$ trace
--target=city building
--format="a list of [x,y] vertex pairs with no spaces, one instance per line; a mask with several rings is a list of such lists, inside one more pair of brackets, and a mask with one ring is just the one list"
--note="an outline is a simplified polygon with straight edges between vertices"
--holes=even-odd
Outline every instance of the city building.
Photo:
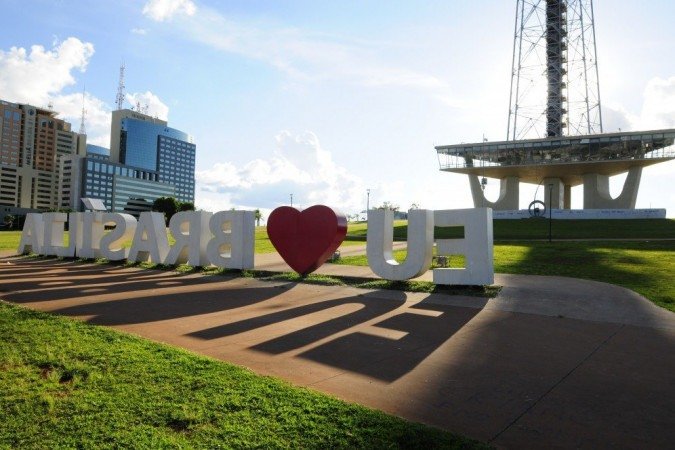
[[82,177],[80,198],[93,198],[102,200],[108,211],[115,212],[128,213],[137,216],[143,211],[150,211],[154,200],[160,197],[175,197],[175,187],[169,184],[159,182],[157,172],[136,168],[119,163],[108,162],[97,158],[85,157],[80,160]]
[[0,207],[1,220],[7,214],[24,214],[31,211],[38,211],[57,208],[60,202],[59,189],[59,169],[64,159],[71,156],[85,153],[86,136],[71,131],[71,124],[57,117],[57,113],[48,108],[40,108],[26,104],[16,103],[0,100]]
[[152,117],[132,110],[125,109],[114,111],[112,116],[110,160],[157,173],[157,181],[175,186],[175,197],[182,202],[194,202],[195,179],[194,179],[196,147],[191,136],[184,132],[167,126],[167,122]]
[[7,214],[23,216],[27,213],[57,209],[83,211],[82,198],[100,199],[108,211],[129,213],[135,216],[151,209],[153,202],[160,197],[174,197],[180,201],[194,203],[194,176],[196,147],[191,136],[181,131],[168,127],[167,122],[129,109],[113,110],[111,128],[111,149],[86,143],[86,135],[72,132],[70,123],[58,118],[56,113],[50,109],[0,100],[0,223]]
[[189,135],[181,131],[168,127],[167,122],[133,110],[121,109],[112,112],[111,135],[111,148],[87,144],[85,156],[73,155],[63,160],[60,169],[60,185],[61,207],[83,210],[82,198],[100,199],[108,211],[128,213],[137,216],[143,211],[150,210],[154,201],[160,197],[173,197],[182,202],[194,202],[194,174],[196,146]]

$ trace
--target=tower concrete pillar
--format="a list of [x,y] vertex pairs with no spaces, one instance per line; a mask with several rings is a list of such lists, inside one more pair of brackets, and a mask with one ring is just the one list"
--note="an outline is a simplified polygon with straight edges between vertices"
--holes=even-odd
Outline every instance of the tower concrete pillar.
[[500,193],[499,197],[495,202],[491,202],[486,199],[480,183],[479,177],[475,175],[468,175],[473,199],[474,203],[474,207],[488,207],[494,210],[519,210],[519,177],[507,177],[500,180]]
[[564,187],[564,209],[568,210],[571,209],[571,185],[567,184]]
[[617,197],[612,199],[609,188],[609,176],[598,174],[583,174],[584,198],[584,209],[634,209],[636,201],[642,171],[642,167],[633,167],[629,169],[621,194]]
[[565,187],[562,181],[558,178],[545,178],[542,182],[542,186],[545,187],[545,204],[553,209],[563,209],[564,205],[564,201]]

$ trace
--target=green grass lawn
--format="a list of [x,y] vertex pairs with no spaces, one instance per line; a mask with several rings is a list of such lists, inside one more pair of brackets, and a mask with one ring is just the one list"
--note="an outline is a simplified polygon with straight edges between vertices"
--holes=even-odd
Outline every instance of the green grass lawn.
[[439,430],[416,424],[267,377],[258,376],[245,369],[101,327],[26,309],[0,301],[0,448],[385,448],[485,448],[480,444]]
[[15,250],[18,248],[20,239],[21,233],[20,231],[6,231],[2,230],[4,231],[0,231],[0,250]]
[[[632,219],[630,220],[552,220],[552,234],[554,239],[642,239],[675,238],[675,219]],[[519,220],[493,220],[493,233],[495,241],[504,240],[536,240],[548,238],[548,219],[523,219]],[[365,241],[367,233],[367,223],[362,223],[349,224],[347,240]],[[436,228],[435,235],[440,238],[455,238],[464,237],[462,228],[448,227],[450,228]],[[407,221],[394,221],[394,240],[405,240],[407,236]]]
[[[595,280],[623,286],[639,293],[658,305],[675,313],[675,284],[672,277],[675,272],[675,241],[570,241],[568,242],[519,242],[496,244],[494,248],[494,272],[503,273],[534,275],[553,275]],[[367,258],[363,256],[343,256],[337,263],[351,265],[367,265]],[[402,261],[406,254],[406,250],[398,250],[394,255],[397,260]]]

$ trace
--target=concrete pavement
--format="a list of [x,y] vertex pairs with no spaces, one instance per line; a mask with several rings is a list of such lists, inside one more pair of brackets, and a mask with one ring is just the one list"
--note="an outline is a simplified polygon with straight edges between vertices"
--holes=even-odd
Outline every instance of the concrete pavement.
[[[503,447],[664,448],[675,442],[675,385],[671,382],[675,367],[675,315],[656,306],[631,291],[606,284],[565,278],[497,275],[497,283],[505,287],[496,299],[330,287],[240,278],[208,277],[66,261],[11,259],[0,260],[0,298],[33,308],[71,316],[182,347],[352,401],[463,434]],[[257,258],[257,268],[269,269],[283,264],[276,256]],[[366,268],[326,265],[320,271],[358,272]]]

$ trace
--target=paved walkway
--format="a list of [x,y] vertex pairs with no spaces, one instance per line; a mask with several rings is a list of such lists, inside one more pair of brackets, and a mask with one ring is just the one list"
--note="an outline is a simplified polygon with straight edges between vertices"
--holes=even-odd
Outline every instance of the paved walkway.
[[[496,299],[367,290],[223,277],[209,277],[53,260],[0,259],[0,298],[38,309],[73,316],[92,323],[106,325],[205,354],[343,398],[505,447],[667,448],[675,441],[675,385],[671,382],[675,367],[675,316],[628,290],[601,283],[555,277],[497,276],[497,282],[505,287]],[[257,258],[258,269],[283,264],[273,256]],[[351,270],[348,266],[326,265],[322,271]]]

